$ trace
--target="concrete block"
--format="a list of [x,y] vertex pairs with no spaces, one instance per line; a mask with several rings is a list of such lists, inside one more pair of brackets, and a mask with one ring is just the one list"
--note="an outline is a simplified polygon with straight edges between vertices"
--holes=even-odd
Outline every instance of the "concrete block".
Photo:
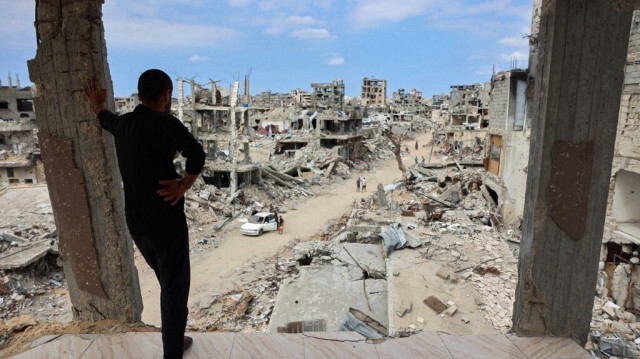
[[450,306],[443,312],[446,316],[451,317],[457,312],[458,308],[456,305],[451,305],[453,306]]

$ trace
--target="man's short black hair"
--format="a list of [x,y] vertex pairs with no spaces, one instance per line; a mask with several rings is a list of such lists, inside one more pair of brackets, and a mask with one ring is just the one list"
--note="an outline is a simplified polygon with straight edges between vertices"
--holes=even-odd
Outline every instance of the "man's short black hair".
[[138,83],[138,95],[142,102],[152,102],[158,99],[163,92],[168,89],[173,89],[172,79],[164,72],[158,69],[150,69],[140,75]]

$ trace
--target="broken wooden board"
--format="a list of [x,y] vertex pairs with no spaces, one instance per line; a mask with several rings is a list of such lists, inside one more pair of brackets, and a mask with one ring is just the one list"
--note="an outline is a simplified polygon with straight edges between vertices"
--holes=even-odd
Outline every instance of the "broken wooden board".
[[437,298],[433,296],[429,296],[429,297],[423,300],[424,303],[437,313],[439,314],[446,310],[447,309],[447,305],[442,302]]
[[15,247],[4,253],[0,259],[0,270],[16,269],[25,267],[35,262],[46,255],[50,251],[52,244],[52,240],[48,239],[40,242],[36,242],[22,247]]

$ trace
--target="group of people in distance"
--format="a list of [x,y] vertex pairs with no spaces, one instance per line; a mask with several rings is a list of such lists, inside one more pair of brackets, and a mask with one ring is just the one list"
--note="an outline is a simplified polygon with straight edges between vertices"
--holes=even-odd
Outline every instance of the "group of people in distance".
[[366,189],[367,181],[365,177],[362,178],[358,177],[356,182],[357,188],[357,192],[366,192]]

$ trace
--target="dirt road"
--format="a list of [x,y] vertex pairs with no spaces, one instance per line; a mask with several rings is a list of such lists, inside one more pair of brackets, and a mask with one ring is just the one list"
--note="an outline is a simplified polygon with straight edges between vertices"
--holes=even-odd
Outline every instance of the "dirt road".
[[[373,195],[379,182],[385,185],[402,178],[394,157],[377,163],[371,172],[354,173],[352,178],[340,182],[327,193],[299,203],[296,210],[289,210],[285,215],[285,231],[283,236],[271,231],[260,237],[250,237],[242,235],[236,230],[231,230],[226,238],[221,238],[219,247],[196,253],[191,253],[191,262],[192,274],[189,307],[211,292],[224,292],[234,288],[239,271],[247,265],[270,257],[279,252],[294,239],[304,240],[324,230],[330,220],[339,218],[350,211],[354,201]],[[148,324],[160,325],[159,286],[155,277],[146,264],[138,264],[144,306],[143,321]],[[404,157],[405,166],[413,163],[415,156],[428,158],[429,148],[420,147],[416,152],[414,148],[415,141],[407,141],[406,145],[410,150],[410,154]],[[356,180],[359,176],[367,178],[367,193],[356,193]],[[417,139],[420,144],[427,143],[431,134],[421,134]],[[238,228],[239,222],[233,223]]]

